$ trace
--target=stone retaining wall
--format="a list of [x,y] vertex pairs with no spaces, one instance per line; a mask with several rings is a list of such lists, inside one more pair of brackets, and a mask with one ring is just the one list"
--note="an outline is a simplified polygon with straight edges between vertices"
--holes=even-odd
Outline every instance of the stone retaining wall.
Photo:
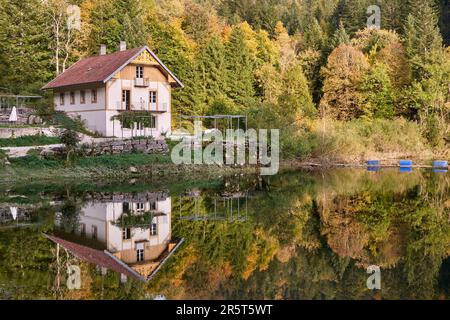
[[57,128],[51,127],[0,127],[0,138],[5,139],[22,137],[23,136],[46,135],[44,136],[54,137],[58,136],[61,130]]
[[[168,146],[165,140],[142,139],[140,140],[117,140],[105,141],[97,143],[84,143],[77,147],[76,153],[82,156],[96,156],[108,154],[124,154],[136,152],[139,152],[147,154],[162,154],[170,152]],[[46,157],[65,154],[65,147],[54,147],[43,150],[40,155]]]

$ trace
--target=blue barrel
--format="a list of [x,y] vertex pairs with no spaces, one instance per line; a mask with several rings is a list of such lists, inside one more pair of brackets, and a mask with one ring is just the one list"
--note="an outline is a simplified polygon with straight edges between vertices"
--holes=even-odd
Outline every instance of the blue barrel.
[[378,160],[369,160],[368,162],[367,160],[367,165],[370,167],[376,167],[380,166],[380,161]]
[[412,167],[413,165],[413,161],[411,160],[400,160],[399,164],[401,168],[402,167]]
[[434,161],[433,163],[433,167],[436,168],[448,168],[448,161],[444,161],[440,160],[438,161]]

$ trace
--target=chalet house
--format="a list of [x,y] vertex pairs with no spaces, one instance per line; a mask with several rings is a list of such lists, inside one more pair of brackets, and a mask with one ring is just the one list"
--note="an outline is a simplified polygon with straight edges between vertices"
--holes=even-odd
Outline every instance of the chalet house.
[[[156,138],[171,132],[171,92],[173,88],[184,87],[181,82],[161,61],[147,46],[127,50],[125,42],[121,42],[119,51],[106,55],[106,47],[102,44],[99,56],[88,57],[77,62],[42,88],[45,90],[54,90],[54,102],[56,110],[66,112],[69,116],[78,117],[85,121],[87,128],[108,137],[129,137],[133,135],[150,135]],[[149,111],[151,115],[146,128],[136,123],[132,128],[122,128],[120,121],[111,119],[125,111]]]

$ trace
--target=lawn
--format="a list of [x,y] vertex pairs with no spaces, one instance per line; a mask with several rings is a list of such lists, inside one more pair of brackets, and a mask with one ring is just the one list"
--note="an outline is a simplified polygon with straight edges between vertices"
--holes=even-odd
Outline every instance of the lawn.
[[146,154],[138,153],[128,154],[106,155],[93,157],[75,158],[67,165],[64,159],[41,159],[35,155],[30,155],[25,157],[10,159],[11,164],[15,167],[19,167],[30,169],[30,170],[44,168],[100,168],[119,169],[128,168],[131,166],[139,166],[153,164],[170,164],[171,160],[170,155]]
[[21,136],[23,137],[4,139],[6,138],[0,139],[0,147],[11,147],[32,146],[36,146],[45,145],[56,144],[60,143],[60,139],[57,137],[50,137],[39,135],[30,135],[26,136]]

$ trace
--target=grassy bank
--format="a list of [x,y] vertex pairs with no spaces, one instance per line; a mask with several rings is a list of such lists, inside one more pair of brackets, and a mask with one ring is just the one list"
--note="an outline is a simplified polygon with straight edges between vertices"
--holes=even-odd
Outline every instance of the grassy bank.
[[177,165],[173,164],[169,155],[151,155],[136,153],[135,154],[113,155],[105,155],[96,157],[80,158],[74,159],[68,165],[64,160],[54,159],[41,159],[37,156],[31,155],[21,158],[10,159],[10,164],[0,168],[0,173],[1,181],[6,184],[11,183],[17,183],[29,181],[37,181],[41,182],[52,181],[89,181],[102,180],[109,181],[132,179],[150,179],[166,177],[218,177],[222,175],[233,174],[241,172],[256,172],[257,168],[251,167],[237,168],[213,165]]
[[421,161],[427,161],[434,158],[446,158],[450,156],[448,146],[443,145],[432,148],[423,136],[420,126],[416,123],[399,118],[394,120],[376,119],[372,121],[356,120],[345,122],[336,121],[327,119],[314,121],[306,123],[299,128],[283,130],[281,134],[281,146],[282,158],[286,160],[295,160],[306,161],[313,159],[321,163],[343,163],[360,164],[370,159],[391,160],[409,158]]
[[60,143],[60,139],[57,137],[49,137],[41,135],[29,135],[27,136],[21,136],[23,137],[4,139],[5,138],[0,139],[0,147],[12,147],[33,146],[38,146],[45,145],[56,144]]

